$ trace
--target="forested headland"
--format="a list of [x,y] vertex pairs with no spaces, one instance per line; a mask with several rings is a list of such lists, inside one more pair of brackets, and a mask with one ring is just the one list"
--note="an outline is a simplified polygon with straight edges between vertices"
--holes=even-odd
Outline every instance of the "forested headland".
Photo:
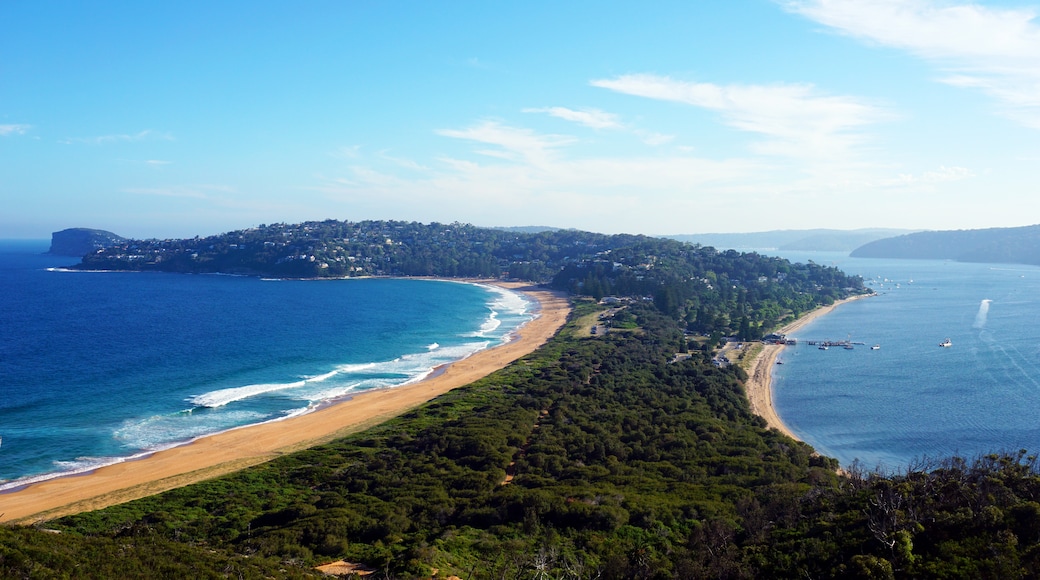
[[158,240],[130,240],[88,253],[74,268],[93,270],[116,270],[238,274],[277,277],[308,278],[372,276],[423,276],[527,280],[547,284],[554,288],[599,299],[611,296],[653,301],[660,311],[682,322],[692,333],[755,339],[780,322],[853,293],[866,293],[861,279],[814,263],[794,264],[780,258],[690,244],[668,239],[631,235],[608,235],[572,230],[560,230],[531,233],[475,227],[471,225],[385,221],[328,221],[267,225],[201,238]]
[[[34,578],[188,577],[203,578],[318,577],[313,566],[337,560],[362,564],[379,578],[1023,578],[1040,575],[1040,481],[1034,456],[1020,452],[920,463],[895,474],[872,473],[854,465],[839,474],[836,462],[770,428],[749,410],[740,366],[718,367],[711,361],[712,336],[760,334],[790,317],[863,290],[861,282],[832,268],[642,237],[547,231],[535,239],[496,231],[528,245],[544,245],[542,262],[523,254],[492,254],[498,276],[525,277],[502,265],[530,263],[534,279],[571,292],[576,303],[572,322],[542,349],[496,373],[371,430],[233,474],[133,502],[32,527],[0,527],[0,576]],[[590,320],[608,329],[593,335],[584,330]]]
[[854,257],[877,258],[952,260],[966,262],[991,263],[1010,263],[1040,265],[1040,224],[1022,227],[920,232],[876,240],[857,248],[850,255]]

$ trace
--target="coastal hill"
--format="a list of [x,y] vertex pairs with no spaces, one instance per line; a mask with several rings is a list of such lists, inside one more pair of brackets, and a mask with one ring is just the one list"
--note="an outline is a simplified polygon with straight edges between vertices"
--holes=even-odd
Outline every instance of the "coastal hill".
[[524,280],[549,284],[554,288],[599,299],[613,295],[652,300],[666,314],[681,319],[689,331],[708,335],[758,338],[783,319],[864,290],[862,279],[817,264],[793,264],[780,258],[687,244],[675,240],[633,235],[608,235],[572,230],[541,231],[534,233],[475,227],[471,225],[388,221],[350,221],[327,220],[292,224],[270,224],[203,238],[126,241],[86,255],[73,269],[235,274],[282,278],[332,278],[378,276],[425,276]]
[[221,273],[291,278],[325,278],[375,276],[507,277],[528,280],[548,280],[568,261],[651,239],[640,236],[611,236],[571,230],[529,232],[484,228],[458,223],[447,224],[394,221],[348,221],[326,220],[291,224],[270,224],[211,236],[182,239],[126,240],[86,256],[75,268],[102,270],[158,271],[192,273]]
[[847,252],[872,241],[908,233],[913,230],[885,229],[872,229],[842,230],[833,229],[779,230],[745,233],[717,233],[670,235],[665,237],[681,241],[720,248],[747,249],[775,249],[789,251],[824,251]]
[[108,231],[88,228],[70,228],[53,233],[49,254],[80,257],[100,249],[107,248],[125,241],[125,238]]
[[964,262],[999,263],[1012,263],[1040,265],[1040,224],[1022,227],[967,230],[918,232],[874,241],[857,248],[851,253],[851,257],[876,258],[953,260]]

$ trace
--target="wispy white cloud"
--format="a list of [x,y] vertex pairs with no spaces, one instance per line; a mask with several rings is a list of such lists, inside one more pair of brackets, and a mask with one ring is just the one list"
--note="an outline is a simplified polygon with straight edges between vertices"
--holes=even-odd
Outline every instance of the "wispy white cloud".
[[134,165],[143,165],[157,169],[171,164],[174,162],[166,160],[150,159],[143,160],[122,158],[123,159],[118,159],[119,162]]
[[31,125],[25,124],[4,124],[0,126],[0,137],[14,135],[24,135],[31,127]]
[[412,171],[428,171],[428,167],[414,160],[397,156],[391,155],[387,151],[379,152],[379,158],[392,164],[401,169]]
[[[701,219],[714,213],[738,214],[740,194],[757,195],[769,189],[770,169],[760,161],[744,159],[712,160],[672,151],[659,154],[582,157],[581,142],[566,136],[542,133],[493,121],[484,121],[468,128],[438,131],[439,135],[471,143],[477,156],[443,156],[428,163],[409,162],[407,175],[397,170],[403,161],[381,155],[357,159],[339,176],[327,178],[313,188],[353,212],[370,213],[393,203],[407,213],[406,219],[458,219],[459,208],[465,208],[465,220],[491,225],[523,222],[556,224],[561,216],[567,216],[567,226],[602,230],[605,224],[617,221],[617,215],[631,215],[625,227],[635,231],[681,231],[683,220]],[[646,223],[635,223],[650,204],[668,208],[667,219],[658,214]]]
[[532,108],[524,109],[523,112],[530,113],[544,113],[554,117],[577,123],[595,129],[612,129],[621,128],[622,126],[616,115],[597,109],[588,109],[576,110],[564,107],[545,107],[543,108]]
[[918,175],[910,174],[901,174],[896,178],[884,181],[881,185],[892,187],[893,186],[930,186],[939,184],[965,180],[976,177],[976,173],[970,169],[962,167],[956,167],[940,166],[937,170],[926,171]]
[[[670,95],[669,100],[710,104],[730,124],[766,137],[755,149],[784,156],[747,155],[735,158],[709,158],[687,147],[647,148],[641,154],[599,155],[601,149],[566,135],[547,134],[489,119],[464,128],[439,130],[437,134],[472,146],[469,154],[452,154],[420,162],[388,156],[384,151],[355,156],[339,174],[322,178],[310,188],[353,215],[379,216],[387,205],[402,208],[394,219],[450,220],[460,219],[486,225],[537,223],[603,231],[608,228],[663,234],[723,227],[776,228],[776,204],[800,203],[808,207],[824,207],[839,196],[873,195],[879,202],[855,216],[886,223],[891,208],[914,195],[937,195],[943,183],[971,178],[970,170],[952,166],[893,177],[894,167],[857,159],[860,128],[887,113],[854,100],[830,102],[810,87],[797,87],[792,95],[751,97],[729,87],[693,87],[694,97],[681,92],[688,84],[665,81],[641,92]],[[811,159],[789,149],[810,146],[843,148],[836,159],[817,151]],[[616,136],[628,134],[661,144],[670,142],[670,136],[626,128]],[[785,222],[785,227],[812,227],[820,222],[807,211],[803,223]],[[816,108],[813,116],[799,110],[798,106]],[[785,120],[782,115],[793,109],[796,120]],[[802,134],[796,125],[799,121],[809,126]],[[552,221],[564,215],[567,223]],[[696,90],[705,90],[707,96],[696,95]],[[851,114],[841,107],[850,104]]]
[[564,107],[523,108],[524,113],[544,113],[554,117],[577,123],[584,126],[595,129],[606,129],[626,131],[634,135],[644,143],[652,147],[658,147],[670,143],[675,140],[675,135],[669,135],[643,129],[630,127],[621,121],[618,115],[593,108],[577,110]]
[[669,135],[641,130],[636,130],[635,134],[640,137],[645,144],[652,146],[661,146],[674,141],[675,137],[674,135]]
[[626,94],[660,100],[683,103],[717,112],[731,127],[767,137],[752,146],[753,151],[760,154],[822,159],[847,157],[867,140],[862,128],[891,117],[890,113],[861,99],[845,96],[824,95],[810,84],[748,85],[724,85],[676,80],[669,77],[645,74],[632,74],[609,79],[593,80],[591,85]]
[[353,145],[351,146],[346,146],[340,147],[330,154],[334,157],[348,159],[353,159],[358,158],[361,150],[361,145]]
[[79,137],[62,140],[61,143],[68,144],[80,143],[97,145],[101,145],[124,142],[135,142],[149,140],[171,141],[175,140],[173,136],[168,133],[162,133],[151,130],[145,130],[132,134],[117,134],[80,138]]
[[1040,28],[1036,21],[1037,13],[1031,9],[992,8],[975,3],[954,4],[937,0],[779,0],[785,8],[852,37],[906,51],[932,64],[942,71],[941,81],[955,86],[981,90],[1001,103],[1005,114],[1030,127],[1040,128]]
[[577,141],[572,137],[561,135],[540,135],[531,130],[507,126],[495,121],[486,120],[469,128],[460,130],[448,129],[436,131],[443,136],[473,141],[498,147],[497,149],[478,149],[476,153],[486,156],[509,160],[521,160],[538,165],[544,165],[554,158],[554,150]]

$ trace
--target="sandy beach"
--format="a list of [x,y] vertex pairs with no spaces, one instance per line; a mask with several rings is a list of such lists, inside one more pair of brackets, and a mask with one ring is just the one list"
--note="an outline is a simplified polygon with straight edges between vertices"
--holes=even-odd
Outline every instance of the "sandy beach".
[[524,284],[485,282],[521,292],[538,302],[538,317],[522,327],[512,341],[453,363],[424,381],[400,387],[358,394],[351,399],[300,417],[237,429],[199,439],[189,444],[158,452],[145,458],[104,467],[83,475],[47,480],[10,493],[0,494],[0,522],[26,524],[110,506],[225,474],[270,460],[281,455],[319,444],[362,430],[405,412],[455,388],[471,383],[534,351],[562,327],[570,311],[569,303],[564,295]]
[[[773,404],[771,379],[772,369],[785,345],[766,344],[751,362],[745,387],[752,411],[766,420],[768,426],[776,429],[797,440],[798,438],[783,422],[776,412]],[[791,335],[818,318],[829,313],[840,305],[871,295],[858,295],[836,302],[829,306],[817,308],[778,330],[782,334]]]

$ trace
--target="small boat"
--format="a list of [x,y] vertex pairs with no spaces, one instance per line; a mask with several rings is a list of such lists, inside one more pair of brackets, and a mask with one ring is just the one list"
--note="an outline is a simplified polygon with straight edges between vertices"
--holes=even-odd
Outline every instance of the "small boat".
[[952,346],[952,341],[948,338],[946,338],[943,342],[939,343],[939,346],[942,347],[947,348]]
[[776,363],[778,365],[780,365],[784,364],[783,361],[779,360],[777,360]]
[[879,344],[876,344],[871,347],[871,350],[878,350],[881,348]]
[[828,350],[829,347],[827,345],[823,344],[822,344],[817,348],[820,350]]

